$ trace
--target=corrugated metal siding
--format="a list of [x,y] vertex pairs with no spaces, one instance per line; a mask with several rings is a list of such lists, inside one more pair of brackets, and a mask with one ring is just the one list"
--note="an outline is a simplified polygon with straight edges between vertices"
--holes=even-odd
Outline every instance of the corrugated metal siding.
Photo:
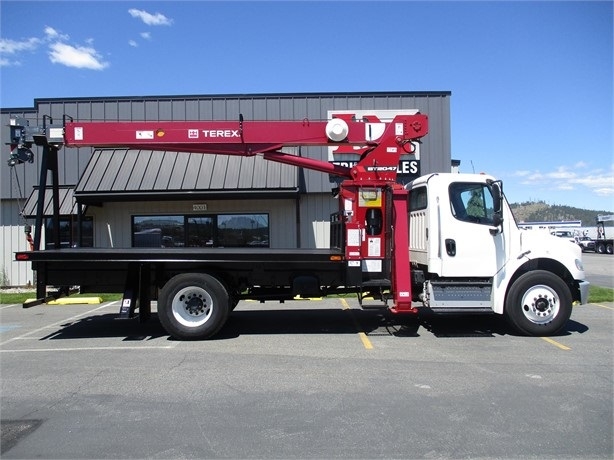
[[330,244],[329,230],[330,226],[330,215],[338,210],[338,201],[329,193],[323,193],[319,194],[311,194],[302,196],[300,203],[300,212],[301,248],[328,248]]
[[3,249],[0,253],[0,285],[15,286],[22,286],[33,282],[33,274],[31,270],[31,263],[17,262],[14,261],[14,252],[18,251],[29,250],[24,231],[24,221],[20,218],[19,214],[24,204],[24,200],[10,199],[4,199],[1,201],[0,228],[0,244]]

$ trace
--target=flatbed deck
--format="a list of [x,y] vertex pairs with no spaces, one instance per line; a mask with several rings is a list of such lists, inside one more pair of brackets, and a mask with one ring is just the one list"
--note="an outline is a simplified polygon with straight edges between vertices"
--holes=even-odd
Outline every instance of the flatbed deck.
[[287,298],[297,277],[311,276],[318,280],[319,286],[328,287],[346,285],[346,265],[343,259],[343,253],[334,249],[282,249],[260,248],[67,248],[17,252],[16,260],[30,261],[37,274],[36,286],[40,286],[41,294],[44,286],[79,286],[82,292],[123,292],[131,276],[147,276],[154,286],[161,286],[171,277],[180,273],[214,273],[225,279],[227,284],[242,290],[258,287],[260,292],[269,287],[272,292],[278,291]]
[[37,251],[22,251],[16,253],[16,260],[41,261],[60,261],[64,262],[73,261],[120,262],[170,262],[174,261],[195,262],[252,262],[256,261],[266,263],[283,261],[301,263],[308,261],[317,262],[330,261],[331,256],[342,256],[343,252],[332,249],[295,249],[247,248],[224,248],[183,247],[179,248],[81,248],[49,249]]

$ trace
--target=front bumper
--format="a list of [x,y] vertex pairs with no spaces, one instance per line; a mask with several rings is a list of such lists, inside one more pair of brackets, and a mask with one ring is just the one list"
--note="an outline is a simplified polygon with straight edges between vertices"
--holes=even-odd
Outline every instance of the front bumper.
[[583,305],[588,303],[588,299],[590,282],[586,281],[582,280],[584,281],[578,281],[578,286],[580,294],[580,303]]

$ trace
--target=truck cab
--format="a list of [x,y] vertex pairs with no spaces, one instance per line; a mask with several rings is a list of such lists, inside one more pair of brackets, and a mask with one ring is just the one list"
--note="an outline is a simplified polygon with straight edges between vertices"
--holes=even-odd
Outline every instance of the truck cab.
[[532,335],[550,334],[562,328],[569,318],[573,302],[587,303],[588,284],[585,280],[581,251],[577,244],[546,234],[532,234],[519,229],[509,206],[503,195],[501,182],[491,176],[482,174],[431,174],[419,178],[408,184],[409,196],[409,248],[412,267],[412,285],[414,298],[433,310],[442,313],[481,313],[492,312],[504,315],[519,332]]

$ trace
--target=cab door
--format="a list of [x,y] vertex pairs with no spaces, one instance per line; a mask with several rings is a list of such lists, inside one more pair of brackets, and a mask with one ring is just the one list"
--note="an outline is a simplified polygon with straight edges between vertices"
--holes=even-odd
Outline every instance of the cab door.
[[488,185],[484,183],[460,182],[454,182],[449,185],[448,190],[449,207],[444,206],[440,209],[441,217],[441,235],[439,252],[441,256],[441,275],[448,277],[462,277],[491,278],[505,264],[505,251],[503,234],[496,225],[495,208],[495,199]]

